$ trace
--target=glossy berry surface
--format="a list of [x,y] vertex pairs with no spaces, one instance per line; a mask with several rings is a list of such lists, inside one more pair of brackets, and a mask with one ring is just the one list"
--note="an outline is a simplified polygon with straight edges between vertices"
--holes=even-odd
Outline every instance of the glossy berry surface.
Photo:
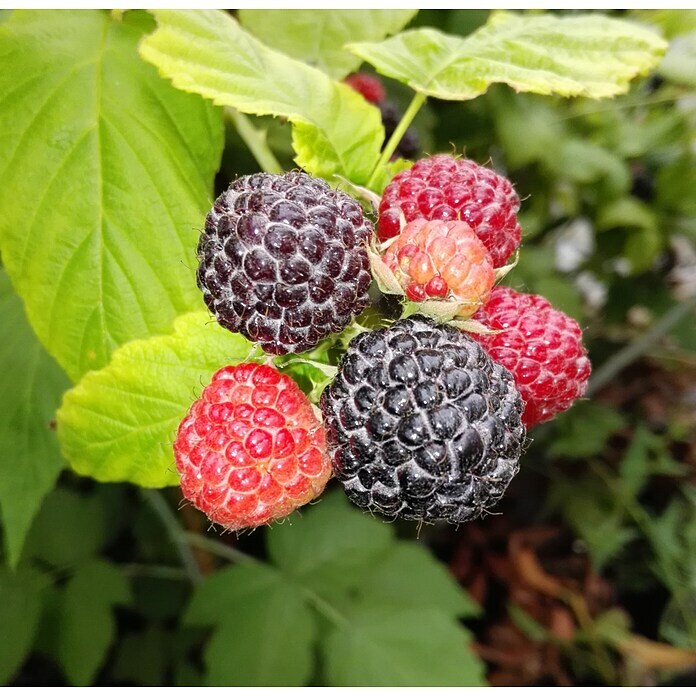
[[373,231],[359,204],[345,193],[330,188],[326,182],[299,172],[291,172],[283,175],[255,174],[237,179],[216,201],[208,215],[198,246],[199,263],[197,280],[207,306],[221,325],[258,343],[268,354],[304,353],[333,332],[341,332],[366,306],[371,278],[366,247]]
[[478,334],[472,335],[495,360],[503,365],[513,374],[525,404],[523,420],[528,427],[547,420],[567,409],[585,392],[592,367],[582,342],[582,331],[575,320],[555,308],[542,296],[520,293],[508,287],[499,286],[494,289],[488,302],[474,317],[490,328],[501,332],[493,334]]
[[392,518],[459,523],[482,516],[500,499],[516,472],[526,431],[520,419],[523,404],[509,371],[492,360],[477,343],[461,331],[418,315],[393,323],[389,328],[363,333],[354,338],[340,364],[338,375],[321,396],[321,405],[334,472],[355,505]]
[[495,268],[502,267],[519,245],[521,237],[521,230],[517,220],[520,201],[510,182],[499,174],[470,160],[454,158],[448,155],[437,155],[417,161],[411,168],[398,173],[384,190],[379,209],[378,235],[382,242],[399,234],[403,221],[408,222],[420,218],[428,220],[460,220],[466,222],[475,232],[489,251]]
[[312,500],[322,492],[331,474],[331,465],[326,453],[325,431],[315,415],[308,399],[293,381],[270,366],[246,363],[219,369],[179,426],[174,445],[175,458],[183,495],[214,522],[229,530],[258,526],[279,519]]
[[467,224],[459,221],[429,221],[418,219],[407,224],[384,253],[384,261],[392,271],[403,288],[408,298],[417,302],[426,299],[450,299],[470,305],[472,313],[487,300],[495,281],[495,275],[491,259],[485,246]]

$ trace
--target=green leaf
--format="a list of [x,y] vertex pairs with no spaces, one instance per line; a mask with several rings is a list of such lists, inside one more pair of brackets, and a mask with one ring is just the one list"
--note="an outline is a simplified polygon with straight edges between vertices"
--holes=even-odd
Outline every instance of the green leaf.
[[631,181],[629,170],[625,163],[613,153],[606,149],[587,141],[576,139],[569,139],[562,142],[555,155],[550,160],[557,175],[580,184],[595,184],[601,181],[602,185],[608,189],[612,196],[617,196],[629,190]]
[[[496,106],[494,112],[497,135],[504,150],[507,164],[512,169],[520,168],[536,161],[547,162],[551,165],[555,164],[554,160],[558,157],[558,144],[565,136],[564,123],[559,120],[557,112],[549,101],[540,97],[513,94],[508,91],[493,90],[490,94]],[[519,136],[524,132],[524,137]]]
[[696,31],[696,10],[680,9],[633,9],[630,13],[642,22],[659,26],[665,36],[670,39],[683,34],[687,32]]
[[680,497],[672,500],[664,512],[658,517],[650,517],[648,523],[648,533],[653,547],[661,562],[656,569],[665,585],[671,589],[673,593],[688,589],[696,591],[696,508],[694,504],[693,488],[683,487],[682,491],[690,498],[688,502]]
[[597,478],[585,478],[578,479],[560,479],[554,484],[549,499],[549,506],[560,511],[579,538],[583,540],[592,559],[594,567],[599,570],[637,536],[636,529],[626,524],[625,513],[620,502],[604,482]]
[[582,323],[584,316],[583,306],[580,294],[578,290],[567,277],[554,273],[547,276],[535,279],[533,286],[534,292],[549,300],[555,308],[564,312],[578,321]]
[[159,487],[176,484],[179,480],[174,467],[172,445],[177,427],[204,384],[208,382],[214,371],[228,364],[235,364],[259,355],[259,350],[238,334],[233,334],[211,321],[206,311],[180,316],[174,324],[173,334],[130,342],[116,351],[110,364],[102,370],[89,373],[79,384],[67,393],[58,414],[58,435],[64,455],[77,472],[104,481],[129,481],[145,487]]
[[439,610],[414,608],[402,609],[384,608],[378,604],[363,607],[351,617],[350,624],[330,633],[324,644],[327,678],[331,686],[485,686],[483,664],[468,647],[472,636],[457,623]]
[[85,686],[91,683],[103,661],[115,634],[115,623],[112,612],[113,604],[128,604],[130,596],[128,585],[120,570],[106,561],[100,559],[88,561],[79,567],[65,587],[60,616],[58,653],[61,665],[69,681],[74,685]]
[[[617,646],[627,639],[631,637],[631,621],[629,615],[623,610],[616,607],[608,610],[600,614],[593,620],[592,624],[591,633],[611,645]],[[587,635],[586,640],[592,640],[592,636]]]
[[378,159],[384,136],[380,112],[349,87],[332,80],[324,73],[267,47],[242,29],[230,15],[221,11],[154,10],[159,28],[141,43],[141,55],[150,62],[179,89],[200,94],[218,104],[233,107],[244,113],[285,117],[294,124],[293,141],[297,164],[315,176],[328,179],[339,173],[358,184],[365,184]]
[[358,585],[363,575],[381,559],[393,543],[393,531],[388,524],[369,516],[350,505],[341,490],[324,497],[310,509],[306,508],[292,516],[282,525],[275,527],[268,533],[267,541],[270,557],[283,571],[298,582],[319,592],[330,595],[344,589]]
[[0,402],[3,406],[3,416],[0,423],[0,510],[8,561],[12,567],[17,565],[27,531],[44,497],[53,487],[63,465],[56,436],[50,428],[62,394],[69,386],[69,380],[42,347],[27,322],[20,298],[14,293],[4,270],[0,268],[0,325],[10,328],[0,345]]
[[0,638],[0,683],[6,685],[25,660],[31,648],[40,617],[41,601],[40,594],[41,576],[30,568],[21,568],[16,573],[0,566],[0,624],[2,631]]
[[662,250],[663,246],[663,240],[661,235],[657,228],[645,228],[634,230],[630,232],[623,249],[623,254],[630,262],[632,273],[639,273],[651,269],[655,261]]
[[[659,160],[662,156],[660,151],[671,151],[680,141],[685,142],[690,138],[689,128],[682,112],[676,109],[670,110],[661,110],[653,109],[644,114],[639,111],[640,115],[632,119],[626,118],[625,108],[618,104],[614,110],[602,112],[602,130],[596,133],[604,146],[623,159],[633,159],[644,158],[647,162]],[[628,96],[625,102],[627,107],[632,97]]]
[[[178,618],[189,598],[189,589],[185,582],[185,578],[175,578],[149,577],[145,575],[133,577],[132,584],[134,599],[133,604],[136,611],[152,623],[158,623]],[[158,518],[159,525],[158,529],[159,535],[155,557],[161,557],[161,523]],[[141,525],[132,527],[133,536],[138,536]],[[139,550],[134,549],[132,553],[137,554]]]
[[618,228],[656,229],[657,223],[655,214],[650,207],[634,197],[625,197],[613,201],[598,212],[595,224],[598,230],[603,231]]
[[652,440],[651,434],[644,425],[640,424],[636,429],[629,446],[620,464],[619,470],[622,487],[627,495],[634,498],[638,495],[650,476],[649,451]]
[[617,514],[607,515],[605,510],[587,500],[582,503],[569,502],[566,515],[571,525],[580,538],[585,542],[593,563],[593,567],[599,572],[606,564],[624,549],[627,544],[637,538],[636,530],[624,525],[621,515]]
[[377,174],[372,185],[372,187],[375,193],[381,194],[386,187],[398,173],[413,166],[413,162],[402,158],[398,158],[387,163]]
[[464,616],[477,616],[481,609],[451,576],[443,565],[438,562],[423,546],[412,542],[398,542],[376,566],[360,585],[361,594],[375,604],[404,608],[426,608],[438,609],[453,617]]
[[696,615],[696,588],[680,588],[678,596],[673,596],[668,602],[660,620],[658,631],[660,637],[676,647],[691,650],[696,650]]
[[406,83],[418,92],[441,99],[468,100],[486,92],[492,83],[505,83],[517,91],[603,98],[626,92],[631,79],[654,67],[667,44],[653,32],[637,24],[597,15],[562,17],[551,15],[521,15],[501,11],[492,14],[486,25],[466,38],[448,35],[432,29],[420,29],[403,32],[380,43],[354,43],[346,47],[372,65],[381,73]]
[[696,217],[696,197],[693,193],[696,188],[696,154],[689,152],[685,153],[659,170],[656,177],[657,199],[658,205],[692,218]]
[[169,641],[169,634],[153,624],[141,632],[126,635],[119,641],[118,650],[114,663],[112,674],[113,681],[132,682],[148,686],[160,686],[166,682],[166,675]]
[[557,433],[549,449],[550,454],[557,456],[564,456],[578,458],[586,458],[597,454],[601,452],[608,438],[626,424],[623,416],[612,408],[596,402],[581,401],[574,405],[573,409],[556,417],[555,422]]
[[239,14],[240,22],[245,28],[268,46],[326,72],[334,79],[341,79],[359,67],[361,60],[345,50],[344,45],[350,41],[378,41],[401,30],[418,11],[410,9],[304,9],[298,10],[240,9]]
[[521,607],[513,602],[509,602],[507,606],[508,614],[511,620],[519,630],[523,632],[529,639],[535,642],[550,642],[552,639],[550,632],[532,616]]
[[24,557],[38,559],[57,567],[69,567],[95,554],[105,543],[107,523],[107,515],[101,499],[96,496],[83,496],[63,488],[58,488],[47,496],[28,534],[24,551]]
[[129,340],[168,330],[177,314],[195,308],[200,301],[194,278],[196,236],[210,202],[211,186],[222,146],[221,112],[199,98],[176,90],[138,57],[137,42],[152,20],[142,13],[128,12],[120,21],[101,11],[16,11],[0,28],[3,68],[0,72],[0,200],[0,246],[7,271],[26,304],[28,319],[44,346],[73,379],[107,363],[113,349]]
[[229,567],[210,576],[197,588],[185,618],[186,622],[196,624],[212,624],[218,627],[205,649],[205,660],[207,667],[207,681],[208,685],[243,686],[300,686],[306,684],[312,672],[315,631],[315,620],[301,590],[288,582],[279,571],[262,564],[248,564],[243,566]]

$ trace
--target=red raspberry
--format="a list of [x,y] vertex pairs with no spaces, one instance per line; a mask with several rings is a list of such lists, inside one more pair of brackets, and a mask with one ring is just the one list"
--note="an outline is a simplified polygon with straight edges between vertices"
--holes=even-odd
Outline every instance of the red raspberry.
[[513,374],[518,388],[526,405],[522,420],[528,427],[544,421],[567,409],[585,392],[591,369],[591,365],[582,342],[582,332],[576,321],[554,307],[543,297],[518,292],[508,287],[500,286],[493,289],[489,302],[473,317],[490,328],[501,332],[494,334],[476,334],[472,335],[487,351],[495,361],[503,365]]
[[375,104],[379,104],[385,100],[386,96],[385,90],[381,82],[378,77],[365,73],[355,73],[345,78],[344,82],[353,89],[358,92],[369,102]]
[[384,254],[384,261],[399,281],[409,299],[418,302],[428,299],[451,299],[471,305],[471,312],[486,302],[495,281],[495,275],[490,257],[484,245],[466,223],[458,221],[429,221],[418,219],[407,224]]
[[384,190],[379,209],[378,236],[383,241],[396,236],[400,231],[403,217],[407,223],[420,217],[429,220],[461,220],[469,224],[490,252],[495,268],[502,267],[519,245],[521,237],[521,231],[516,216],[520,206],[520,200],[509,181],[491,170],[469,160],[455,158],[448,155],[436,155],[416,162],[411,168],[398,173]]
[[213,521],[232,531],[258,526],[281,518],[318,496],[323,490],[331,474],[331,464],[326,453],[325,430],[316,417],[308,399],[293,381],[270,366],[246,363],[219,369],[179,426],[174,445],[176,464],[181,477],[180,483],[184,496]]

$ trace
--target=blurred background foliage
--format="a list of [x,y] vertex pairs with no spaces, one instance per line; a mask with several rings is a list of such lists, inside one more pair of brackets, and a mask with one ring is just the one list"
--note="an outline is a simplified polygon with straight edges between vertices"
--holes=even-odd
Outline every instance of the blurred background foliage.
[[[600,102],[517,94],[500,85],[469,103],[429,100],[414,122],[422,154],[445,152],[462,154],[508,175],[522,198],[523,247],[518,265],[505,281],[518,289],[543,294],[582,324],[594,369],[588,398],[557,419],[532,431],[521,471],[493,516],[459,528],[385,525],[343,505],[336,495],[288,524],[238,538],[206,534],[206,520],[189,506],[177,511],[178,490],[150,494],[125,485],[101,485],[64,472],[33,523],[16,573],[0,566],[0,682],[16,685],[107,684],[339,684],[419,683],[426,678],[411,663],[413,654],[442,664],[443,682],[540,685],[696,683],[696,188],[696,11],[632,10],[613,13],[656,26],[672,44],[656,72],[634,83],[628,95]],[[466,35],[484,23],[488,13],[482,10],[422,10],[410,24]],[[259,168],[230,123],[217,191],[233,178]],[[288,126],[270,119],[253,118],[286,168],[293,166]],[[404,110],[412,94],[403,85],[384,79],[390,99]],[[400,623],[379,618],[389,600],[399,608]],[[228,654],[242,655],[247,670],[228,667]],[[398,651],[390,635],[406,641]]]

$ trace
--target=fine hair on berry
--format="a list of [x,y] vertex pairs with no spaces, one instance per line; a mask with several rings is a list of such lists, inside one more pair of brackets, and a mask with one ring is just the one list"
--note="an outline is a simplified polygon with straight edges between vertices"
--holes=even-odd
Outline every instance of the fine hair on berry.
[[283,175],[261,173],[242,177],[231,184],[227,191],[220,195],[206,218],[205,228],[199,240],[197,281],[209,309],[222,326],[260,344],[265,352],[273,354],[301,353],[315,347],[319,341],[333,333],[342,331],[368,304],[368,289],[371,281],[367,245],[372,234],[372,226],[357,201],[341,191],[333,189],[324,181],[300,172],[291,172]]
[[174,445],[175,458],[183,495],[214,522],[231,531],[262,525],[284,517],[321,494],[331,474],[331,466],[326,451],[325,432],[307,398],[294,381],[270,366],[250,362],[219,369],[179,425]]
[[475,341],[456,328],[416,315],[395,322],[388,328],[362,333],[352,340],[340,364],[338,374],[322,394],[321,405],[334,472],[355,505],[391,518],[399,517],[428,522],[445,521],[457,524],[483,516],[500,498],[517,472],[526,432],[521,420],[523,403],[510,372],[492,360]]

